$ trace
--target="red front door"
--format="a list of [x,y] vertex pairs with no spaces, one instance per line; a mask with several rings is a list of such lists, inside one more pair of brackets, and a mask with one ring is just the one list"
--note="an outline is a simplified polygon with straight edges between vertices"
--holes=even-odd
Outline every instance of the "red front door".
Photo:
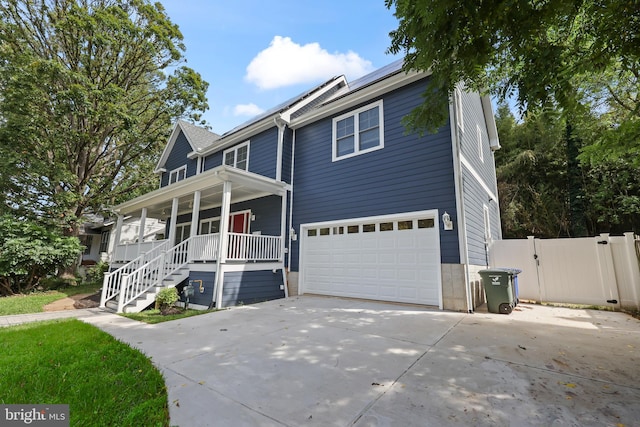
[[250,212],[243,212],[230,215],[230,221],[229,226],[230,232],[235,233],[248,233],[249,217]]

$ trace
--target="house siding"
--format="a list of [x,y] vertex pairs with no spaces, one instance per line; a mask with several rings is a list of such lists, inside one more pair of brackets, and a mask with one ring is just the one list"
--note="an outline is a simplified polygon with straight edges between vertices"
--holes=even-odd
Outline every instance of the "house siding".
[[185,165],[187,166],[186,177],[194,176],[197,172],[197,159],[188,159],[187,155],[193,151],[193,150],[186,137],[181,130],[177,137],[174,145],[164,165],[166,172],[162,172],[161,185],[162,187],[167,186],[169,181],[169,175],[171,171]]
[[[491,232],[492,239],[501,239],[501,231],[497,201],[491,199],[485,188],[481,184],[477,177],[492,191],[493,195],[497,195],[497,184],[496,180],[494,156],[490,148],[486,122],[484,116],[480,96],[476,93],[462,92],[462,99],[464,132],[458,132],[461,153],[477,176],[474,175],[467,165],[461,165],[463,181],[463,192],[469,264],[483,266],[487,266],[487,257],[485,240],[484,206],[488,207]],[[478,143],[478,126],[481,134],[481,145],[483,161],[480,157]]]
[[[423,101],[421,95],[425,88],[426,80],[422,80],[384,95],[383,102],[385,135],[383,149],[342,160],[332,162],[332,118],[356,109],[360,106],[339,112],[333,116],[301,128],[296,131],[293,226],[299,234],[300,224],[351,218],[435,209],[442,213],[447,210],[455,221],[456,206],[450,126],[444,126],[437,133],[420,137],[415,134],[406,135],[401,119]],[[460,262],[458,240],[456,232],[441,231],[441,259],[443,263],[456,263]],[[299,242],[293,242],[291,270],[298,271]]]
[[[189,298],[189,304],[196,304],[204,306],[209,306],[212,302],[214,297],[213,293],[216,273],[209,271],[206,272],[202,271],[191,271],[187,283],[193,284],[194,290],[194,295]],[[181,296],[180,301],[185,302],[185,296],[181,292]],[[200,289],[200,281],[202,284],[202,293]]]
[[282,175],[281,180],[289,184],[291,183],[292,152],[293,150],[293,132],[291,129],[287,128],[284,135],[283,149],[282,166]]
[[282,270],[262,270],[260,271],[250,271],[230,272],[224,273],[224,279],[222,301],[223,307],[236,305],[256,303],[276,299],[285,298]]

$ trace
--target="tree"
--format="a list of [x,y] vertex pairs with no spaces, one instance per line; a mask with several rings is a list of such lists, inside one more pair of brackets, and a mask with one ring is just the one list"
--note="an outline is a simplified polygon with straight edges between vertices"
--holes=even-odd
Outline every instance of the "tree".
[[81,252],[81,246],[78,239],[74,237],[64,237],[30,221],[17,220],[9,216],[2,216],[0,220],[0,296],[28,292],[37,286],[42,278],[55,273],[58,266],[67,264],[78,258]]
[[564,117],[557,111],[548,111],[528,114],[518,123],[508,107],[503,104],[498,107],[496,119],[502,147],[495,155],[503,234],[504,238],[523,238],[529,235],[549,238],[594,235],[605,232],[620,233],[627,231],[640,231],[640,176],[632,158],[603,159],[596,162],[583,162],[577,165],[576,154],[583,144],[583,138],[575,135],[586,135],[593,130],[592,123],[598,120],[594,117],[589,120],[579,120],[577,128],[569,127]]
[[7,198],[3,209],[61,229],[66,236],[77,236],[82,216],[89,210],[96,212],[158,183],[152,171],[173,122],[180,117],[200,121],[200,113],[208,108],[205,95],[208,84],[193,70],[183,65],[184,46],[179,28],[170,21],[160,3],[151,4],[146,0],[1,0],[0,10],[0,189]]
[[[577,114],[589,109],[594,95],[603,96],[609,105],[620,100],[629,108],[629,115],[624,123],[633,122],[633,133],[638,136],[640,111],[640,36],[640,9],[635,1],[623,0],[549,0],[545,1],[521,0],[464,0],[452,2],[447,0],[384,0],[388,8],[395,7],[395,15],[399,21],[398,28],[390,33],[391,39],[390,53],[405,53],[405,70],[431,70],[431,79],[425,95],[425,103],[407,116],[406,123],[412,129],[433,129],[446,122],[447,100],[441,93],[451,95],[456,84],[462,82],[468,87],[481,92],[490,91],[502,100],[514,96],[521,112],[550,107]],[[625,140],[638,148],[638,141]],[[586,89],[583,83],[588,80],[592,86]],[[621,84],[605,84],[612,80]]]

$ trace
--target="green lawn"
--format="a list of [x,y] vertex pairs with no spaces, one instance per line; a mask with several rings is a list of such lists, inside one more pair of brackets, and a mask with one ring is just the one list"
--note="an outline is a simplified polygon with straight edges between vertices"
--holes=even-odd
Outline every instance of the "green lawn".
[[20,403],[39,404],[70,404],[70,426],[169,426],[167,394],[163,379],[159,372],[143,354],[94,327],[74,319],[66,321],[33,323],[0,329],[0,404]]
[[7,315],[22,314],[42,312],[45,305],[55,301],[66,297],[84,293],[92,293],[96,292],[100,289],[101,285],[95,284],[93,285],[85,285],[69,287],[63,289],[51,291],[41,292],[25,295],[19,295],[0,298],[0,315]]

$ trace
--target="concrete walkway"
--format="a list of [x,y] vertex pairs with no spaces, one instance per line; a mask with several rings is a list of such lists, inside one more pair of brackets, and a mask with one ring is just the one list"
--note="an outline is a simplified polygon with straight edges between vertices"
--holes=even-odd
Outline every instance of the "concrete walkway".
[[83,319],[148,354],[164,374],[168,388],[171,424],[182,426],[479,426],[635,426],[640,418],[640,322],[626,314],[528,305],[520,305],[511,315],[450,313],[419,307],[334,298],[304,296],[247,306],[150,326],[111,314],[88,316]]
[[106,315],[111,314],[99,308],[90,308],[88,309],[78,309],[70,310],[52,311],[37,313],[1,316],[0,317],[0,327],[7,326],[11,326],[26,323],[51,320],[74,318],[85,319],[89,317]]

